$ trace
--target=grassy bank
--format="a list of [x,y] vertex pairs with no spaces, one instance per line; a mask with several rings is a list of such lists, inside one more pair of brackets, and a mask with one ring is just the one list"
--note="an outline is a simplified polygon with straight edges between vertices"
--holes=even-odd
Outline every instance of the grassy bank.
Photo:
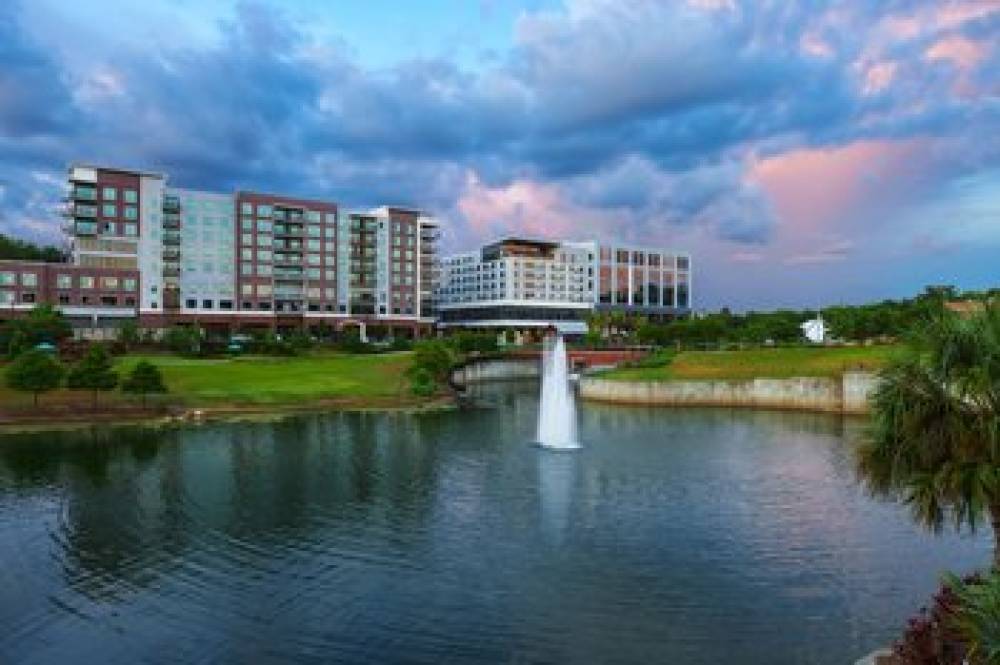
[[[251,356],[219,359],[192,359],[167,355],[128,355],[116,359],[116,368],[123,377],[139,360],[146,360],[160,367],[170,393],[150,400],[161,406],[204,408],[330,405],[360,406],[390,406],[400,403],[406,405],[419,402],[409,392],[404,373],[410,362],[411,352],[371,355],[323,353],[287,358]],[[39,412],[55,414],[90,411],[90,394],[61,389],[41,396]],[[0,387],[0,414],[19,417],[30,416],[33,411],[31,395],[12,391],[4,386]],[[139,399],[116,392],[101,393],[100,399],[105,411],[135,409]]]
[[757,349],[736,351],[684,351],[670,357],[661,366],[621,368],[602,373],[602,378],[631,381],[694,380],[740,380],[757,378],[832,377],[852,369],[876,370],[884,364],[897,348],[892,346],[872,346],[868,347],[801,347]]

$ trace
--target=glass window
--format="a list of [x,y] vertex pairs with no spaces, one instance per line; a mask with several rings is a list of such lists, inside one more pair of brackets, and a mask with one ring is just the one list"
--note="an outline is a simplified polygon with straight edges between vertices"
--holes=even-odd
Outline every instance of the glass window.
[[261,264],[257,266],[257,276],[271,276],[272,272],[272,267],[268,264]]
[[257,261],[265,261],[270,262],[272,259],[272,252],[269,250],[257,250]]
[[677,270],[687,270],[689,267],[689,261],[688,257],[677,256]]
[[57,277],[57,287],[61,289],[68,289],[72,288],[72,275],[66,274],[59,274]]
[[186,299],[185,303],[185,307],[190,309],[194,309],[197,308],[197,301],[198,300],[189,298],[190,299]]
[[214,301],[210,299],[203,299],[202,302],[202,308],[205,309],[212,309],[214,304]]
[[327,239],[331,239],[335,237],[336,230],[334,226],[328,226],[324,228],[324,235]]
[[309,279],[317,280],[321,279],[321,269],[317,268],[310,268],[306,271]]
[[307,221],[314,223],[321,223],[321,213],[318,211],[313,211],[309,210],[311,211],[306,211],[306,214],[305,214]]
[[102,204],[102,215],[106,217],[115,217],[117,214],[117,209],[115,204],[111,203],[112,204]]
[[117,289],[118,287],[119,281],[117,277],[102,277],[102,288],[107,289]]
[[242,295],[247,296],[253,296],[253,284],[246,283],[241,285],[241,291]]
[[94,286],[94,277],[87,275],[82,275],[79,280],[81,289],[92,289]]
[[270,221],[258,220],[257,223],[257,229],[258,233],[270,233],[272,230],[272,224]]
[[124,226],[124,231],[126,236],[134,237],[138,235],[138,226],[135,224],[126,223]]
[[272,215],[272,206],[265,204],[258,204],[256,208],[256,212],[257,216],[262,217],[268,217]]
[[334,270],[326,270],[325,273],[325,279],[328,281],[335,281],[336,279],[336,271]]
[[241,248],[241,259],[245,261],[252,261],[254,252],[252,248]]
[[0,305],[12,305],[14,302],[14,291],[0,291]]
[[257,247],[269,247],[273,246],[273,237],[269,235],[258,235],[257,238]]
[[258,284],[257,287],[257,292],[259,296],[266,297],[270,297],[272,293],[272,288],[270,284]]
[[253,220],[248,218],[241,218],[241,230],[245,232],[253,230]]
[[21,273],[21,282],[23,286],[28,287],[33,287],[37,286],[37,275],[34,273]]
[[253,245],[254,240],[252,233],[243,233],[241,237],[241,241],[243,245]]
[[320,255],[316,254],[308,254],[308,265],[320,265],[321,261],[320,259]]
[[314,239],[309,239],[307,242],[307,248],[312,251],[321,251],[321,241]]
[[117,192],[116,188],[112,187],[103,187],[102,192],[102,199],[109,201],[115,201],[117,197]]
[[245,275],[253,275],[253,265],[250,263],[241,263],[241,273]]
[[137,191],[133,189],[123,189],[123,199],[125,203],[134,204],[138,202],[138,198]]
[[249,202],[242,202],[240,209],[241,214],[246,215],[253,215],[253,205]]
[[129,291],[137,291],[137,281],[133,278],[127,278],[123,280],[123,286],[124,290]]
[[322,230],[320,226],[311,225],[307,227],[308,231],[308,236],[314,238],[319,238],[322,234]]

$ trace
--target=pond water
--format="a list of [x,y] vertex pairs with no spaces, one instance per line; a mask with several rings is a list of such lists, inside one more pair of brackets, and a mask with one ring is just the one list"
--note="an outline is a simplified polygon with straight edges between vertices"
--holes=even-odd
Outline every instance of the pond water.
[[846,664],[897,636],[907,617],[929,598],[943,569],[962,571],[989,564],[989,537],[931,536],[912,525],[904,507],[868,498],[855,480],[850,451],[861,424],[831,416],[737,410],[666,410],[580,405],[578,452],[553,452],[533,447],[538,386],[509,384],[480,389],[480,409],[430,414],[332,414],[297,416],[276,422],[219,423],[160,432],[129,428],[0,437],[0,663],[745,663]]

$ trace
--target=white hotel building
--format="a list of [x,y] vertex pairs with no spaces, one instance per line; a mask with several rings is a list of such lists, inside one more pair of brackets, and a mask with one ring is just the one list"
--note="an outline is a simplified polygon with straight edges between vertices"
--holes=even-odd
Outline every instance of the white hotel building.
[[620,311],[664,320],[689,312],[692,306],[690,255],[672,250],[602,244],[595,242],[561,242],[508,238],[486,245],[480,249],[443,258],[437,295],[439,325],[444,328],[511,329],[522,331],[554,327],[564,334],[574,335],[586,333],[586,318],[592,311]]

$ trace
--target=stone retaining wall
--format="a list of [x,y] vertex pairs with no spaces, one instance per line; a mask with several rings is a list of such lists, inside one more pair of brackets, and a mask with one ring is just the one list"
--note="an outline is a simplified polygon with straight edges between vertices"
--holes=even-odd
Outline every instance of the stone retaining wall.
[[664,406],[721,406],[771,408],[858,414],[868,413],[867,399],[875,385],[876,376],[862,372],[847,372],[840,379],[801,377],[782,379],[757,379],[737,381],[670,381],[648,382],[608,380],[597,377],[583,377],[580,382],[580,396],[584,399],[611,403]]
[[540,360],[536,358],[513,358],[509,359],[474,360],[452,371],[452,382],[457,385],[462,386],[477,382],[531,378],[537,378],[540,374]]

